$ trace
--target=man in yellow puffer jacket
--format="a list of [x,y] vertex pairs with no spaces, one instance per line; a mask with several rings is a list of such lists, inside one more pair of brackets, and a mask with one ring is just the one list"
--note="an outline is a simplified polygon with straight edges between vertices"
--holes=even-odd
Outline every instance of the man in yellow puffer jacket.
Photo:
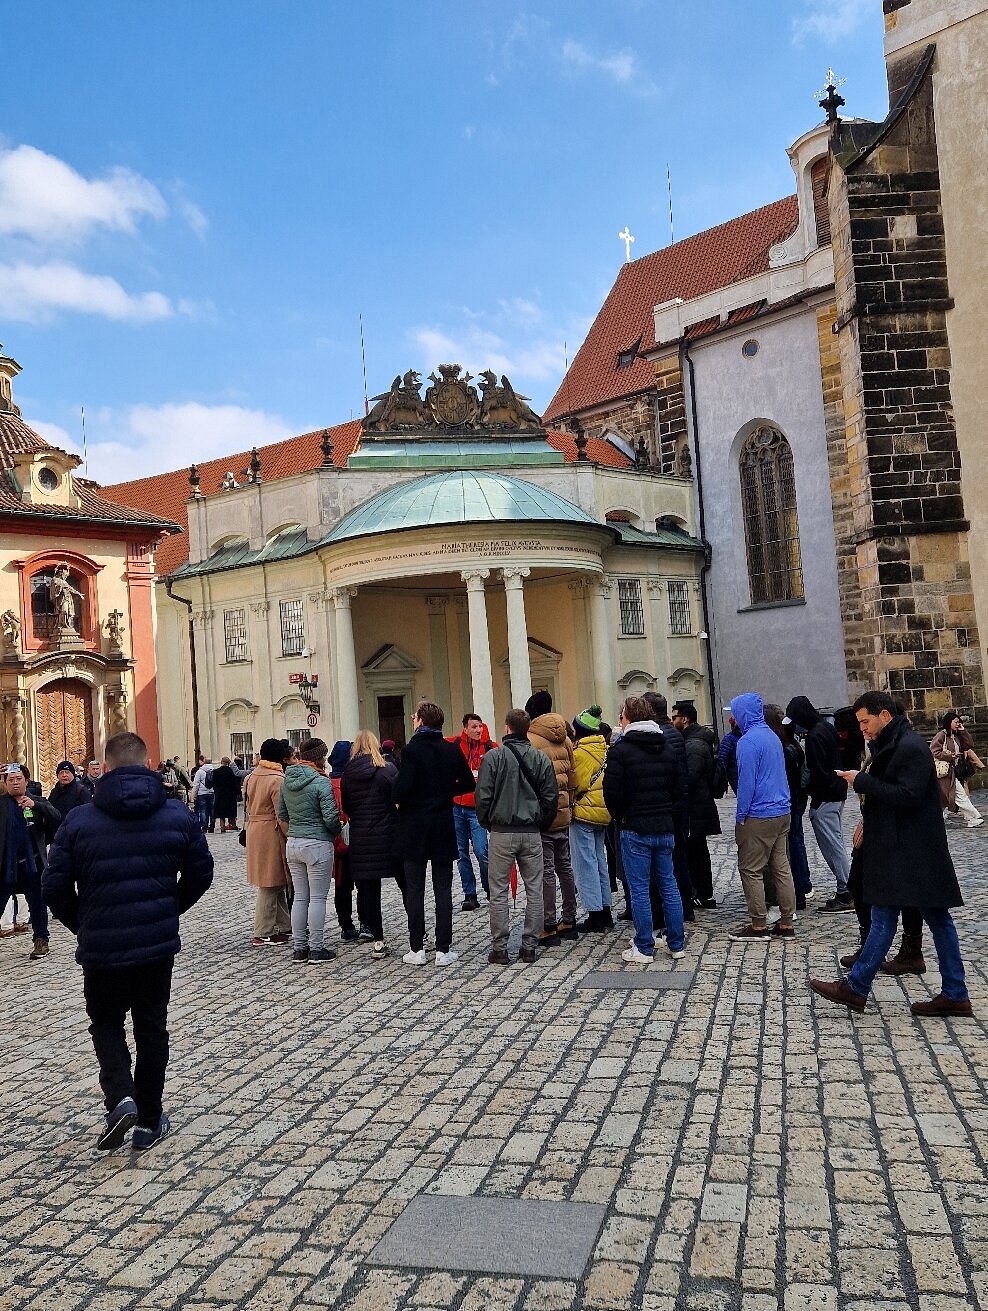
[[592,704],[572,721],[576,737],[574,756],[576,785],[570,834],[571,851],[576,882],[587,917],[578,927],[579,931],[603,932],[614,925],[611,909],[611,894],[605,844],[605,831],[611,818],[603,800],[603,776],[608,746],[601,732],[601,706]]
[[[546,690],[539,690],[528,699],[525,708],[532,720],[528,735],[531,745],[549,757],[555,772],[559,795],[556,817],[548,831],[542,833],[544,926],[540,940],[542,947],[558,945],[561,938],[574,941],[578,936],[575,926],[576,916],[576,889],[570,855],[569,836],[575,780],[573,749],[569,739],[568,725],[561,715],[553,712],[551,694]],[[557,921],[556,906],[556,882],[558,876],[562,916]]]

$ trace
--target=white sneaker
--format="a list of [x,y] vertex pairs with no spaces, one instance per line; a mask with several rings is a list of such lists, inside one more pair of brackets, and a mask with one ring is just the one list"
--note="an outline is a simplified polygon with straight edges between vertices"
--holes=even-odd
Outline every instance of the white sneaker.
[[664,942],[665,949],[669,956],[674,960],[679,960],[685,958],[685,949],[673,950],[669,945],[667,941]]
[[436,965],[440,967],[447,966],[459,959],[459,953],[452,949],[447,952],[436,951],[435,961]]
[[640,952],[633,943],[629,948],[622,953],[622,959],[628,963],[638,963],[647,965],[653,962],[653,956],[646,955]]
[[427,957],[424,949],[417,951],[410,951],[405,954],[402,959],[405,964],[419,966],[423,966],[427,964]]
[[984,818],[979,816],[977,819],[967,821],[966,826],[968,828],[977,828],[984,824]]

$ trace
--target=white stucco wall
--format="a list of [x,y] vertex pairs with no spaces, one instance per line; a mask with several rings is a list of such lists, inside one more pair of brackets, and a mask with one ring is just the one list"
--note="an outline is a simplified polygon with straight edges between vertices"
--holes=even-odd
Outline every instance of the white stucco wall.
[[[805,694],[816,704],[834,707],[846,704],[847,691],[815,310],[808,308],[773,322],[748,323],[743,330],[695,344],[691,351],[696,377],[696,401],[707,537],[713,552],[709,576],[713,649],[718,697],[722,706],[743,690],[758,690],[766,699],[784,704],[792,695]],[[780,428],[791,444],[794,463],[805,603],[751,609],[741,506],[738,461],[742,427],[760,419]],[[751,360],[741,355],[741,344],[750,337],[759,341],[759,353]]]

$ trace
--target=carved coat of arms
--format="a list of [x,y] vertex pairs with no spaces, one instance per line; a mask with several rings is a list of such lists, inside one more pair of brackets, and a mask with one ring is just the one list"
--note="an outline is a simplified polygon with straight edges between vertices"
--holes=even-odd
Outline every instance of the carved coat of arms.
[[365,433],[427,432],[439,430],[450,435],[463,431],[474,433],[522,432],[537,433],[542,431],[542,420],[529,406],[526,398],[515,391],[507,377],[502,375],[499,385],[493,371],[486,370],[479,376],[481,395],[472,384],[473,376],[457,364],[441,364],[429,377],[430,385],[422,398],[419,393],[420,379],[418,372],[410,371],[394,379],[390,391],[374,398],[374,403],[362,424]]
[[433,385],[426,390],[425,403],[435,423],[444,428],[458,428],[471,427],[479,414],[480,403],[475,389],[470,386],[472,375],[462,372],[461,365],[439,365],[439,377],[434,373],[429,375],[429,380]]

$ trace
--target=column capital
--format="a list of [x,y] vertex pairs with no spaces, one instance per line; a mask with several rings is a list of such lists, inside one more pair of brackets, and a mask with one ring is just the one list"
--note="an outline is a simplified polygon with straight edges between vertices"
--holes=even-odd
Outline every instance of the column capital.
[[327,596],[331,599],[337,610],[346,609],[350,609],[352,598],[358,593],[358,587],[351,585],[347,585],[329,590]]
[[426,596],[426,603],[427,609],[430,614],[441,614],[445,612],[449,603],[449,598],[445,596]]
[[661,594],[665,589],[665,585],[664,580],[651,577],[646,580],[647,591],[652,595]]
[[469,591],[479,592],[484,590],[484,585],[486,581],[490,576],[491,571],[488,569],[469,569],[461,572],[461,577]]
[[580,575],[575,578],[568,581],[567,586],[570,591],[578,596],[584,596],[588,595],[590,587],[590,579],[584,575]]
[[264,600],[250,602],[250,611],[256,616],[261,616],[268,613],[270,609],[270,601],[266,599]]
[[595,577],[593,581],[598,588],[601,595],[606,599],[610,597],[614,583],[614,579],[611,576],[604,574]]
[[205,627],[212,621],[214,614],[213,610],[209,609],[201,609],[192,611],[192,620],[194,625]]
[[531,575],[531,568],[514,566],[503,568],[500,571],[505,588],[516,588],[520,589],[523,585],[523,580]]

